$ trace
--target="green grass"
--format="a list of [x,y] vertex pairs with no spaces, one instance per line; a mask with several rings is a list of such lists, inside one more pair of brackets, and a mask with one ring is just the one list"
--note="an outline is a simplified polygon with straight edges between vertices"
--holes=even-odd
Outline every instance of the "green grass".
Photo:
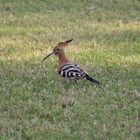
[[[0,140],[18,140],[22,139],[27,140],[44,140],[48,139],[61,140],[59,139],[92,140],[139,140],[140,138],[140,0],[96,0],[37,0],[0,0]],[[87,81],[81,81],[77,84],[75,83],[66,83],[64,79],[58,76],[57,71],[57,61],[55,57],[51,57],[43,63],[41,63],[42,58],[47,55],[58,42],[74,37],[74,42],[67,48],[66,52],[71,61],[80,64],[89,74],[102,82],[102,86],[105,92],[100,88]]]

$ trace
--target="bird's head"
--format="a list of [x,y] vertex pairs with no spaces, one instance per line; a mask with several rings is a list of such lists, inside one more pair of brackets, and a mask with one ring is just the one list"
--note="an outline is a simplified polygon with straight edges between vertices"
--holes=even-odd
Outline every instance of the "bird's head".
[[64,53],[64,48],[68,46],[68,44],[74,39],[69,39],[71,40],[66,40],[68,41],[58,43],[58,45],[54,48],[52,52],[45,57],[42,61],[44,61],[46,59],[50,56],[54,54],[55,55],[59,57],[60,55]]

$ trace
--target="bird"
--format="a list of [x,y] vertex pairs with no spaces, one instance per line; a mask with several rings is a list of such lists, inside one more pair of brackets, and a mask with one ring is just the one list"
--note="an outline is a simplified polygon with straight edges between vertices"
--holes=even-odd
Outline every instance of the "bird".
[[66,56],[65,51],[64,51],[66,47],[67,47],[69,43],[73,41],[73,39],[68,40],[63,42],[57,43],[59,44],[55,46],[57,47],[54,47],[53,51],[46,56],[42,61],[42,62],[52,55],[54,54],[58,59],[59,62],[58,67],[58,74],[67,79],[74,80],[72,81],[77,81],[81,79],[85,79],[89,81],[98,85],[101,83],[97,80],[93,78],[84,70],[77,64],[74,64],[70,62]]

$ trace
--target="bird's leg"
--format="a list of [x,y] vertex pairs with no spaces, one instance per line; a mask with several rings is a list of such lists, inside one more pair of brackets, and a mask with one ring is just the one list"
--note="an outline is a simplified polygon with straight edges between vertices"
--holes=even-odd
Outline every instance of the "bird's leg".
[[78,80],[66,79],[67,83],[78,83]]
[[63,84],[68,83],[69,83],[69,79],[61,78],[61,80]]
[[78,83],[78,80],[72,80],[76,83]]
[[68,79],[64,80],[67,82],[65,83],[70,83],[70,80]]

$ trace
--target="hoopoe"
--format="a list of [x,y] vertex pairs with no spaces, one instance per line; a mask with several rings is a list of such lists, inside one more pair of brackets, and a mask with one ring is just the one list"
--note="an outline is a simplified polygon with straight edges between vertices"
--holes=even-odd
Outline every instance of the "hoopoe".
[[64,51],[64,48],[68,46],[68,45],[73,39],[69,40],[68,40],[64,42],[60,42],[53,50],[52,52],[45,57],[42,61],[43,61],[53,54],[57,56],[59,61],[58,70],[58,72],[61,76],[66,78],[72,80],[76,81],[80,79],[86,79],[90,81],[91,82],[98,84],[100,84],[100,82],[95,79],[91,77],[81,68],[80,67],[78,64],[72,64],[67,58]]

